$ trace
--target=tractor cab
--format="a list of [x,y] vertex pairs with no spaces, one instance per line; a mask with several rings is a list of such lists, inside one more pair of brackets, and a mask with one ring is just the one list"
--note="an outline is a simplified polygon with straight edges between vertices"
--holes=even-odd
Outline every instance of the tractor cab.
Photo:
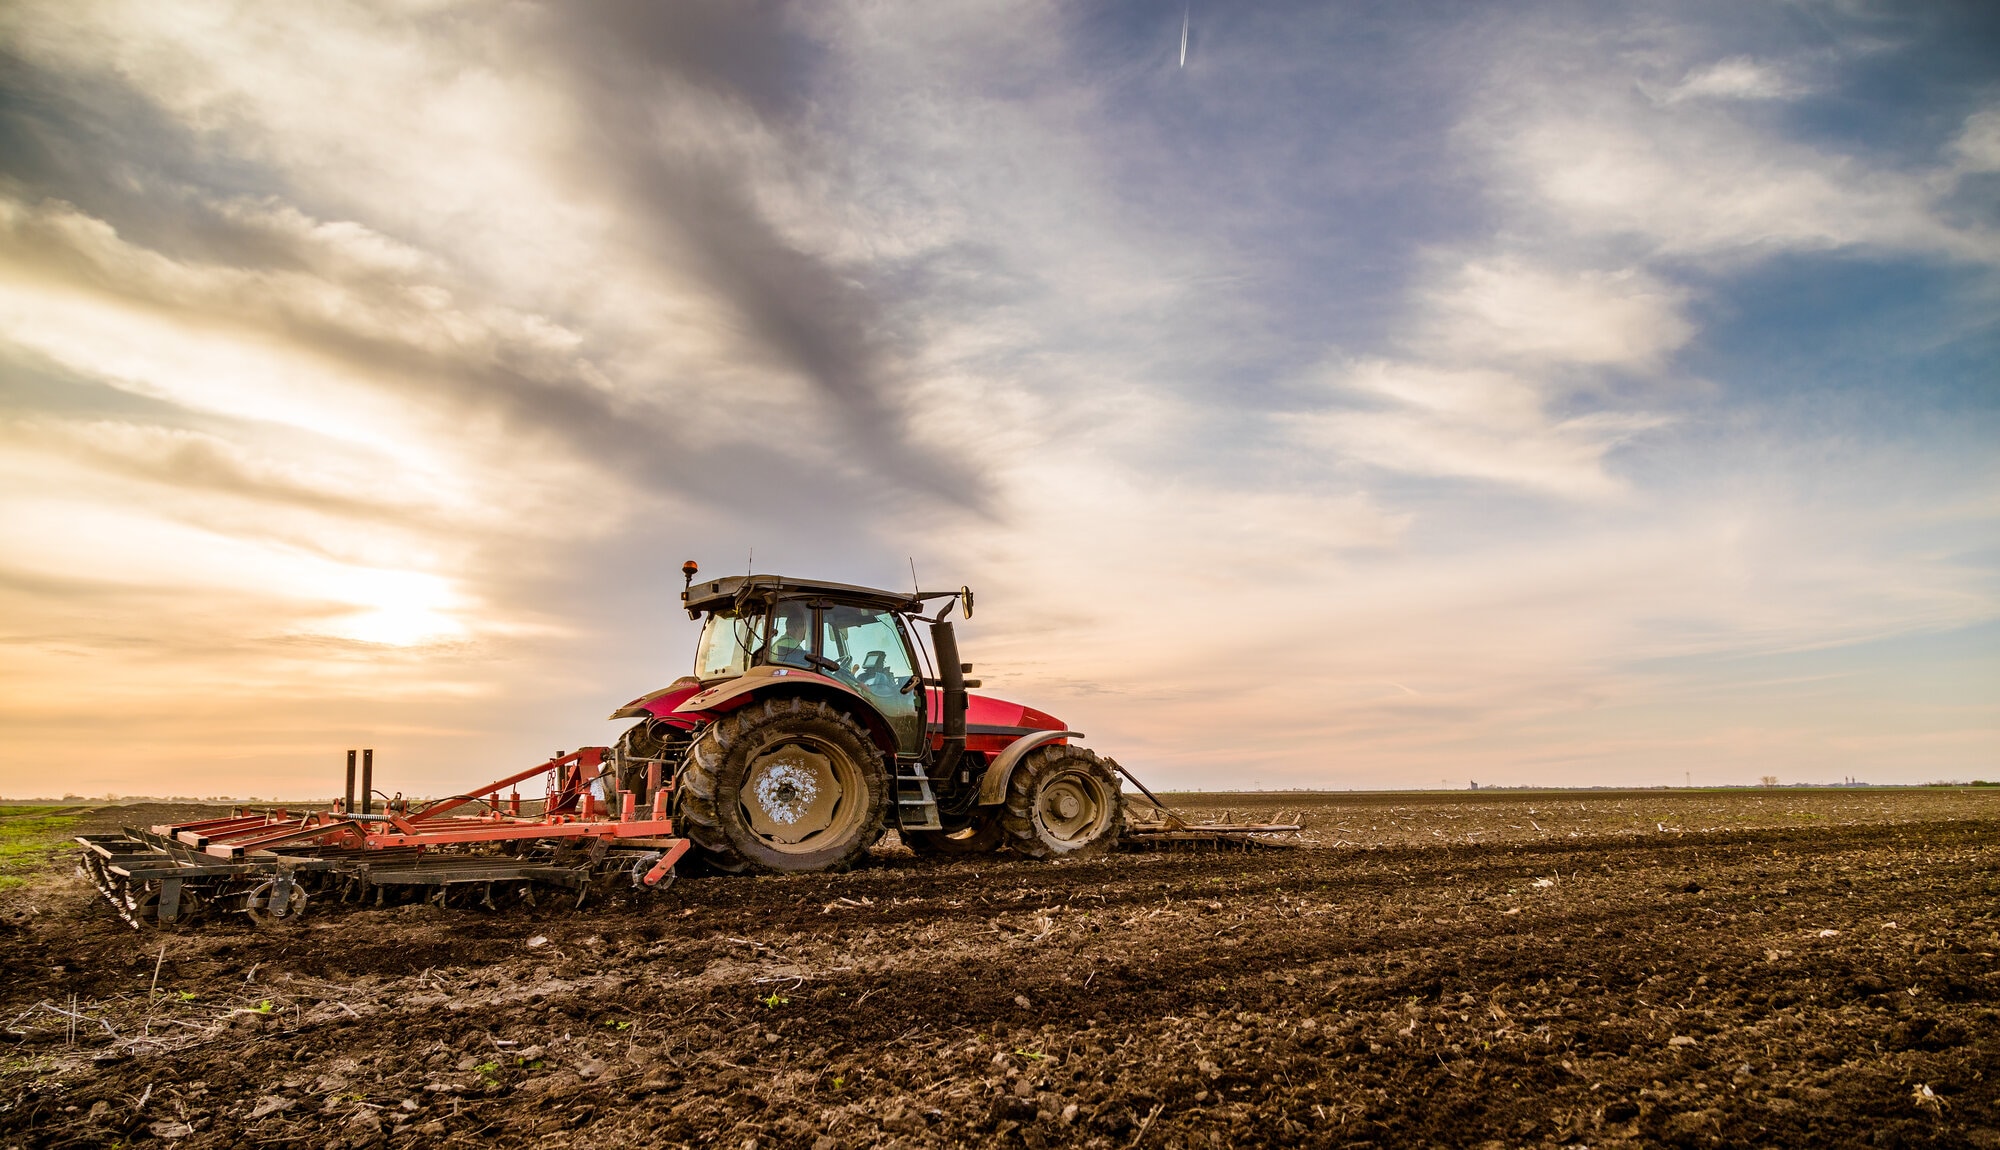
[[687,593],[689,614],[709,613],[697,646],[694,677],[704,686],[745,677],[755,669],[797,671],[826,678],[856,694],[879,713],[893,737],[896,755],[922,755],[927,727],[925,677],[917,670],[921,656],[905,622],[906,615],[920,608],[922,600],[851,586],[751,576],[709,582],[698,596],[692,584]]

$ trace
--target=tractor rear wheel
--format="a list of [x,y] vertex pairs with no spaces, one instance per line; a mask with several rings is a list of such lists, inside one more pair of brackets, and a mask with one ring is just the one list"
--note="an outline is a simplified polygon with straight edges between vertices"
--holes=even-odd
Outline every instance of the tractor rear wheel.
[[1007,836],[997,817],[988,811],[975,810],[970,820],[965,826],[941,830],[907,830],[899,832],[904,844],[919,856],[955,857],[994,852],[1006,844]]
[[1100,758],[1085,747],[1053,744],[1033,751],[1013,770],[1000,822],[1013,849],[1034,858],[1088,857],[1110,851],[1120,836],[1126,822],[1117,778]]
[[882,835],[889,806],[889,774],[881,752],[854,718],[822,702],[793,697],[763,700],[734,711],[701,730],[688,754],[680,788],[680,831],[690,837],[708,868],[731,873],[751,869],[783,873],[822,871],[847,867]]

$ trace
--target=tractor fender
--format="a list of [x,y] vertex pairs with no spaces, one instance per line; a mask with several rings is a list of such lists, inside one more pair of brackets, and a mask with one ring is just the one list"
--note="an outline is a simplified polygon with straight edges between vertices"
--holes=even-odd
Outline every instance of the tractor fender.
[[1044,745],[1061,740],[1083,738],[1083,733],[1059,729],[1039,731],[1018,737],[993,759],[981,778],[978,805],[987,806],[1000,804],[1005,801],[1011,776],[1015,768],[1027,754]]
[[845,705],[867,729],[878,747],[891,756],[896,755],[896,742],[892,731],[872,701],[836,679],[800,668],[762,665],[752,668],[743,675],[695,693],[674,709],[674,714],[713,713],[730,711],[764,697],[782,694],[823,695],[829,691],[844,697],[828,701]]
[[[668,686],[642,696],[612,712],[608,719],[615,720],[625,718],[645,718],[656,713],[656,708],[666,705],[660,701],[677,692],[693,692],[699,689],[699,681],[691,676],[683,676]],[[667,703],[676,702],[667,698]]]

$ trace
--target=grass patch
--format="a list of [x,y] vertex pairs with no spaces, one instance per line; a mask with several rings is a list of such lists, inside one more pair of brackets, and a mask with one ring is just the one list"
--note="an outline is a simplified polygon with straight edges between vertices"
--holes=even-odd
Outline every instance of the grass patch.
[[45,866],[51,852],[62,847],[81,814],[60,815],[48,812],[75,808],[43,807],[0,807],[0,889],[21,885],[26,881],[21,875]]
[[70,813],[79,810],[75,805],[54,805],[0,804],[0,820],[22,817],[40,816],[58,813]]

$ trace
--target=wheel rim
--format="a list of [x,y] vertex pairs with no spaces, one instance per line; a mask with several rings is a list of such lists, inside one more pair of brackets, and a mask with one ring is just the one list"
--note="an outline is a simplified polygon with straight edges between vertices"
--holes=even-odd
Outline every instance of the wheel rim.
[[1108,794],[1100,781],[1080,770],[1064,770],[1050,778],[1037,795],[1035,806],[1036,821],[1052,840],[1067,843],[1087,843],[1102,834],[1113,813],[1115,800]]
[[838,749],[815,739],[793,737],[760,752],[751,762],[738,800],[750,831],[768,848],[786,854],[809,854],[843,841],[859,822],[865,810],[861,771]]

